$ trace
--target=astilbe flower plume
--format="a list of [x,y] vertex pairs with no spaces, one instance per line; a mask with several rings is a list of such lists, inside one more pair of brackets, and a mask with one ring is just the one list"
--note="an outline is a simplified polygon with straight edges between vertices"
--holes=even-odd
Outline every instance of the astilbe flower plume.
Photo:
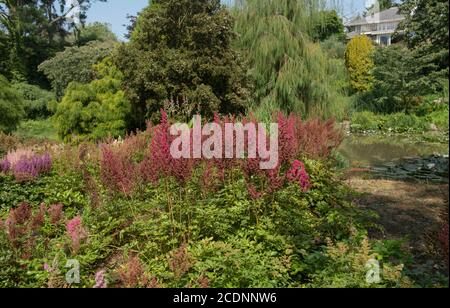
[[96,288],[103,289],[107,288],[107,283],[105,275],[105,271],[104,270],[100,270],[102,271],[97,272],[95,276],[95,284],[93,288]]
[[74,252],[78,251],[80,247],[81,241],[87,237],[87,233],[83,225],[81,216],[77,216],[71,220],[68,221],[66,225],[66,230],[72,242],[72,248]]
[[6,232],[9,241],[15,249],[17,249],[21,254],[22,258],[29,258],[32,254],[32,250],[33,250],[37,232],[42,228],[45,218],[45,205],[41,205],[39,209],[34,215],[31,207],[27,202],[23,202],[16,208],[11,208],[9,214],[4,224],[4,228]]
[[288,172],[286,177],[290,182],[294,182],[298,183],[301,188],[305,191],[309,190],[311,185],[310,182],[310,178],[307,172],[304,164],[298,160],[295,160],[292,164],[291,168]]
[[169,260],[169,266],[171,270],[174,274],[176,278],[177,279],[181,278],[184,274],[188,272],[192,266],[192,262],[190,253],[188,251],[187,246],[186,244],[182,244],[179,249],[173,252],[171,257]]
[[23,182],[35,179],[37,177],[41,174],[48,173],[51,169],[52,163],[50,155],[47,153],[41,156],[37,155],[30,157],[23,157],[15,164],[14,164],[12,168],[15,179],[19,182]]
[[101,171],[101,178],[104,184],[113,192],[119,192],[129,197],[135,190],[137,183],[137,168],[131,159],[132,155],[128,148],[122,147],[114,147],[110,145],[106,145],[102,148]]
[[128,288],[145,287],[148,283],[148,279],[146,278],[144,268],[138,256],[134,255],[129,258],[127,262],[123,267],[118,270],[119,278],[120,276],[120,281],[123,287]]
[[10,171],[11,167],[11,163],[6,159],[0,161],[0,173],[6,173]]
[[161,123],[153,128],[153,135],[150,144],[148,153],[141,165],[140,169],[144,179],[152,183],[156,183],[160,178],[172,176],[182,182],[186,181],[191,176],[193,168],[195,164],[195,160],[182,158],[178,159],[173,158],[170,152],[170,147],[172,142],[177,136],[170,136],[170,126],[166,112],[161,109]]
[[56,225],[62,220],[63,212],[63,205],[61,204],[54,204],[49,207],[47,211],[49,215],[51,223],[54,225]]

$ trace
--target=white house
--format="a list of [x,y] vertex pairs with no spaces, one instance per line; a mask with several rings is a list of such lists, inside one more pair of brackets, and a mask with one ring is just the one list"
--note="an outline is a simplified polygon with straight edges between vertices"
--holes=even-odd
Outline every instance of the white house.
[[398,7],[394,7],[365,17],[359,17],[346,23],[345,24],[348,40],[356,36],[364,34],[371,38],[375,42],[378,44],[388,46],[392,44],[392,37],[399,25],[406,17],[400,13]]

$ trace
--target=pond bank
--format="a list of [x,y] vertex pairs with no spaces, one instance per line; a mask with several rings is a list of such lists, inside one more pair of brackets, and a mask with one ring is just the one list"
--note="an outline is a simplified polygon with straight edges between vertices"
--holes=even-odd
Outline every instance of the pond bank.
[[350,135],[345,140],[339,150],[340,155],[347,161],[347,167],[345,171],[345,179],[350,187],[356,192],[353,202],[362,209],[375,212],[378,217],[372,221],[382,228],[369,230],[371,239],[400,240],[405,240],[405,247],[413,256],[412,264],[408,265],[408,269],[419,280],[426,276],[429,281],[423,281],[424,285],[438,283],[432,279],[443,279],[448,281],[448,274],[444,260],[445,253],[438,240],[438,235],[445,223],[444,217],[448,216],[449,197],[448,192],[448,155],[449,151],[448,144],[426,142],[403,136],[379,136],[375,135],[367,136]]

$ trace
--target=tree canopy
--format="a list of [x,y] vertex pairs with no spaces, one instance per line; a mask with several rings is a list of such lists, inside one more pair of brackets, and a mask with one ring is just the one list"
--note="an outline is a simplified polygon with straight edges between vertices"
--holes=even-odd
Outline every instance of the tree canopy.
[[72,82],[87,83],[95,79],[96,75],[93,65],[101,61],[112,53],[115,45],[115,43],[110,41],[104,42],[96,41],[92,41],[81,47],[76,46],[72,47],[68,47],[63,51],[59,52],[52,58],[45,61],[39,65],[39,70],[44,73],[46,77],[50,80],[52,87],[59,99],[64,95],[66,87]]
[[62,49],[65,44],[65,39],[71,29],[77,26],[74,19],[68,18],[78,9],[78,19],[81,24],[85,23],[86,15],[86,11],[95,0],[78,0],[76,5],[73,4],[69,5],[66,0],[0,0],[0,50],[0,54],[5,54],[4,60],[0,62],[0,73],[11,79],[44,85],[46,84],[45,77],[37,71],[37,66],[42,62],[51,56],[57,51]]
[[144,11],[140,13],[129,43],[121,46],[116,53],[115,62],[124,75],[124,87],[133,107],[137,127],[144,127],[146,117],[150,118],[164,106],[177,117],[187,119],[194,113],[199,113],[205,116],[212,116],[214,112],[238,114],[245,111],[250,93],[246,73],[246,68],[239,53],[230,48],[233,35],[233,20],[227,9],[222,6],[219,0],[154,0]]
[[345,74],[343,66],[329,58],[322,50],[319,44],[314,44],[311,38],[322,17],[321,12],[324,8],[319,1],[297,0],[242,0],[237,2],[235,8],[237,40],[236,46],[247,53],[251,67],[250,73],[256,84],[254,108],[257,114],[263,118],[269,119],[275,110],[281,110],[287,113],[292,112],[298,112],[305,116],[318,116],[327,117],[337,113],[343,103],[342,90],[337,80]]
[[404,31],[403,35],[406,39],[409,46],[415,53],[414,60],[418,73],[417,78],[424,79],[423,83],[428,83],[437,90],[439,90],[439,85],[445,82],[448,83],[449,63],[449,26],[449,0],[406,0],[400,8],[407,18],[401,25],[400,29]]

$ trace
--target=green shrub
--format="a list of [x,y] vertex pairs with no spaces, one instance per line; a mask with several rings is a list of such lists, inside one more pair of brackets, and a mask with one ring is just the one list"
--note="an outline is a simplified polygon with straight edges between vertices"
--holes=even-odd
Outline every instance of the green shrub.
[[7,133],[15,130],[25,115],[23,99],[18,91],[15,90],[8,81],[8,80],[1,75],[0,76],[0,132],[5,132]]
[[385,117],[386,121],[384,125],[384,129],[398,133],[415,132],[423,132],[429,130],[429,124],[425,118],[421,118],[414,115],[410,115],[402,113],[398,113],[396,114],[392,114]]
[[[378,131],[396,133],[419,133],[428,131],[432,122],[431,117],[419,117],[413,114],[398,113],[385,115],[379,115],[368,111],[357,112],[352,115],[352,123],[351,127],[353,132],[374,132]],[[445,125],[445,120],[439,116],[436,120],[442,125]]]
[[435,124],[440,130],[444,131],[448,131],[449,129],[449,117],[448,104],[447,106],[447,110],[435,111],[428,115],[427,118],[428,118],[430,123]]
[[49,107],[56,99],[53,93],[40,88],[36,86],[24,83],[17,83],[13,84],[13,88],[24,98],[24,107],[26,115],[26,119],[30,119],[33,120],[45,118],[51,115]]
[[123,136],[126,132],[127,125],[126,121],[130,113],[130,106],[125,97],[124,93],[120,88],[122,75],[107,57],[101,64],[95,66],[99,79],[95,80],[88,84],[71,83],[68,88],[62,102],[58,105],[55,117],[59,136],[64,140],[68,141],[75,138],[93,140],[98,140],[110,137],[116,137]]
[[[412,287],[412,283],[409,278],[404,275],[404,264],[392,264],[388,258],[384,259],[384,256],[376,252],[367,238],[359,239],[356,236],[348,241],[335,243],[329,240],[324,254],[310,260],[315,263],[312,267],[317,266],[317,263],[323,263],[318,271],[311,275],[312,280],[308,285],[309,287],[320,288],[400,288]],[[378,272],[379,276],[367,277],[370,269]],[[371,281],[370,278],[379,278],[379,280]],[[390,254],[392,251],[384,251],[384,253]],[[371,260],[373,265],[369,265]]]
[[380,120],[378,116],[377,117],[374,113],[367,111],[363,111],[365,112],[358,112],[353,114],[352,119],[351,127],[353,131],[376,131],[380,129]]

